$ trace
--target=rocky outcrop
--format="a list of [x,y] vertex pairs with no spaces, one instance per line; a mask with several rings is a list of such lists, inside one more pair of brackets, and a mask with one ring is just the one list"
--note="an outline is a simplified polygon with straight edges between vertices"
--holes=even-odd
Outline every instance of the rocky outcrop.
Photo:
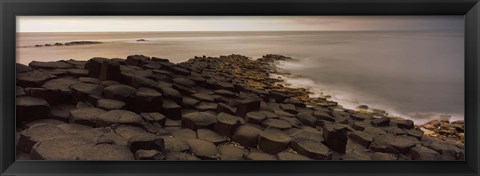
[[255,60],[239,55],[212,57],[196,57],[179,64],[170,63],[168,59],[133,54],[125,59],[93,58],[87,61],[32,62],[29,66],[17,64],[17,112],[18,154],[23,158],[39,160],[230,160],[431,160],[464,160],[464,146],[450,141],[463,138],[464,132],[463,123],[439,121],[419,126],[414,126],[413,121],[391,117],[383,113],[366,113],[367,106],[359,110],[345,109],[326,98],[311,98],[308,89],[283,87],[281,79],[272,78],[271,74],[276,73],[275,62],[292,60],[292,58],[279,55],[267,55]]

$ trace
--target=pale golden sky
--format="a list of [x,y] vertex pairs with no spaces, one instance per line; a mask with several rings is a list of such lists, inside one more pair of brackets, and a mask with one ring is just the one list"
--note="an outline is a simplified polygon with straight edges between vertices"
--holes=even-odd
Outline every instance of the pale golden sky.
[[321,31],[358,30],[458,30],[463,31],[464,27],[464,16],[17,16],[17,32],[112,32],[135,31]]

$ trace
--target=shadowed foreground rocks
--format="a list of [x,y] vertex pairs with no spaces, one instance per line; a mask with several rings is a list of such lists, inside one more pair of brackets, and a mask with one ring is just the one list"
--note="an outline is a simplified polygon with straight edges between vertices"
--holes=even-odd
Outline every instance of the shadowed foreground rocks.
[[[396,118],[383,114],[373,114],[355,110],[345,109],[326,98],[310,98],[308,89],[295,89],[282,86],[282,80],[271,77],[272,73],[277,73],[274,63],[281,60],[293,60],[288,57],[277,55],[266,55],[256,61],[240,55],[222,56],[218,58],[208,57],[196,57],[179,64],[170,63],[168,59],[138,55],[133,55],[123,59],[93,58],[87,61],[68,60],[53,62],[31,62],[29,66],[17,64],[17,118],[17,159],[48,160],[322,160],[464,160],[464,146],[426,135],[409,120]],[[462,124],[455,122],[450,129],[463,130]],[[434,130],[436,124],[421,127]]]

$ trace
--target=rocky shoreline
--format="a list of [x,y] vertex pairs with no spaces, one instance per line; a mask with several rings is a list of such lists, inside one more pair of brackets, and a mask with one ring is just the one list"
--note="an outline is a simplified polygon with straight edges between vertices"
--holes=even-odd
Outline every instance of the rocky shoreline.
[[[425,127],[415,126],[412,120],[389,117],[384,114],[340,108],[337,103],[324,98],[311,98],[307,89],[290,88],[282,85],[282,79],[271,78],[271,74],[277,73],[274,63],[280,60],[291,60],[289,57],[269,54],[255,60],[239,55],[212,57],[196,57],[182,63],[174,64],[167,59],[135,55],[122,59],[93,58],[87,61],[68,60],[53,62],[33,62],[28,65],[17,64],[17,159],[50,160],[235,160],[464,160],[463,144],[432,135],[424,135],[423,128],[435,132],[446,122]],[[452,122],[455,135],[464,128],[461,122]],[[450,139],[458,139],[451,135],[441,132]]]
[[44,45],[38,44],[33,47],[42,47],[59,46],[66,46],[83,45],[89,45],[96,44],[100,44],[103,42],[93,41],[71,41],[73,42],[59,43],[59,42],[52,44],[42,44]]

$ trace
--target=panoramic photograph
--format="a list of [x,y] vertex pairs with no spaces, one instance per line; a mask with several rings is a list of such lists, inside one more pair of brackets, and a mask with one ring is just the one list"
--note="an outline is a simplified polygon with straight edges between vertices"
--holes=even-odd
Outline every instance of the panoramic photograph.
[[16,160],[272,160],[465,160],[464,137],[465,89],[464,16],[16,16]]

